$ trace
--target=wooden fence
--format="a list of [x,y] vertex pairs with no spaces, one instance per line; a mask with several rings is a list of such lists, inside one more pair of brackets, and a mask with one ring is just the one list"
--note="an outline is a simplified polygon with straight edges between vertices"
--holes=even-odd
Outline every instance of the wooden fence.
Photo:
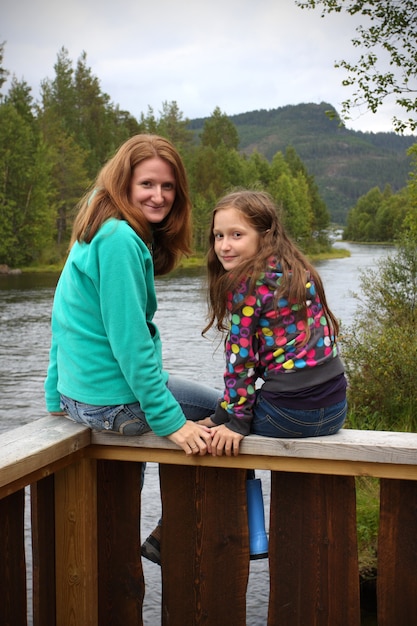
[[355,477],[366,475],[380,478],[380,517],[377,588],[379,626],[412,626],[417,623],[417,434],[343,430],[335,435],[321,438],[284,440],[250,436],[244,439],[239,457],[188,457],[166,439],[149,434],[139,437],[126,437],[105,433],[95,433],[64,418],[49,416],[0,435],[0,626],[27,626],[27,604],[24,523],[25,486],[31,486],[33,626],[142,626],[142,607],[145,585],[140,556],[140,507],[141,462],[159,462],[163,513],[161,552],[162,562],[162,594],[161,619],[163,626],[246,626],[246,593],[249,570],[249,550],[245,482],[247,469],[271,470],[269,541],[270,588],[267,626],[359,626],[361,620],[356,525]]

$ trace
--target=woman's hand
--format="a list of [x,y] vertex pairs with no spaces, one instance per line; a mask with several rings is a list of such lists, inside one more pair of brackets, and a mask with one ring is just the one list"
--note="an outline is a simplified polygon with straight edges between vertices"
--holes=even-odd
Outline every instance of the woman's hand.
[[198,424],[188,419],[181,428],[167,436],[168,439],[183,449],[187,455],[204,455],[208,452],[212,452],[211,444],[212,438],[211,430],[206,426]]
[[229,429],[226,425],[222,424],[211,429],[212,436],[211,449],[211,454],[214,456],[222,456],[223,452],[227,456],[237,456],[239,452],[239,445],[244,436]]

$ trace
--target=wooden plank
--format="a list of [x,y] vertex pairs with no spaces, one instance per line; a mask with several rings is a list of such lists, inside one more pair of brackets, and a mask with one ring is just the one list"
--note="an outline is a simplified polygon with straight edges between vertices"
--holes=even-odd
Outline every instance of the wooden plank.
[[22,473],[22,475],[16,480],[0,487],[0,499],[9,495],[21,489],[40,481],[49,476],[74,463],[76,463],[85,456],[84,449],[66,456],[64,456],[57,460],[53,461],[49,465],[44,465],[36,470],[27,474]]
[[88,459],[84,459],[62,470],[55,475],[56,560],[56,626],[98,626],[97,559],[97,505],[96,482],[96,462]]
[[356,535],[356,507],[354,478],[274,472],[271,477],[271,496],[269,548],[271,587],[268,621],[268,626],[329,626],[360,626],[359,574]]
[[32,585],[33,605],[33,620],[34,626],[40,626],[51,625],[55,623],[55,612],[56,608],[55,597],[55,527],[54,494],[54,476],[52,475],[34,484],[31,488],[31,516],[32,538],[32,563],[33,581]]
[[161,549],[162,571],[162,626],[211,626],[215,625],[246,626],[246,593],[249,571],[249,547],[246,499],[246,470],[200,468],[160,465],[163,514]]
[[404,479],[409,480],[417,480],[417,464],[413,466],[408,464],[399,465],[379,463],[352,461],[342,461],[321,459],[281,457],[272,456],[241,454],[236,457],[186,456],[182,450],[132,446],[128,447],[128,442],[122,446],[108,445],[93,445],[85,451],[90,458],[112,460],[135,461],[144,461],[165,464],[201,467],[219,467],[241,469],[261,469],[275,471],[284,471],[305,473],[350,476],[367,476]]
[[377,580],[378,626],[408,626],[412,624],[417,624],[417,483],[398,480],[382,480],[380,487],[380,521],[378,543],[378,573]]
[[55,416],[48,416],[21,427],[8,431],[0,436],[0,487],[13,482],[38,470],[43,467],[69,455],[89,445],[91,440],[91,430],[87,427],[76,423],[63,417]]
[[73,463],[83,452],[94,458],[121,460],[152,461],[170,464],[186,464],[213,467],[257,468],[264,469],[347,475],[364,475],[412,480],[417,480],[417,433],[399,433],[343,429],[335,435],[319,438],[295,439],[276,439],[250,435],[243,440],[239,457],[187,457],[170,441],[150,433],[139,437],[126,437],[105,433],[92,433],[89,428],[58,416],[47,416],[31,423],[0,435],[0,497],[4,497],[28,484],[44,477],[67,463]]
[[98,466],[98,545],[99,589],[98,601],[100,626],[142,626],[142,608],[145,589],[140,552],[140,518],[141,464],[115,461],[99,461]]
[[[251,435],[245,437],[240,446],[240,456],[249,455],[286,458],[315,459],[390,464],[416,465],[417,451],[417,433],[405,433],[378,431],[367,431],[348,429],[343,429],[334,435],[324,437],[285,439],[274,438]],[[122,437],[116,434],[101,432],[92,432],[92,445],[111,446],[122,446],[157,449],[178,450],[178,447],[167,439],[150,433],[136,437]]]
[[0,501],[0,588],[1,592],[0,607],[0,625],[5,626],[26,626],[27,622],[26,575],[26,570],[24,544],[24,489]]

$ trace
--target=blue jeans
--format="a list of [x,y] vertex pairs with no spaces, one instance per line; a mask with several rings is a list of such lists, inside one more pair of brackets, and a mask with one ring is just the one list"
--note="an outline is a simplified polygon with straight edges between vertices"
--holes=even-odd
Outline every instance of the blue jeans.
[[253,412],[253,420],[251,426],[251,433],[264,436],[282,438],[312,437],[329,435],[334,434],[342,427],[347,415],[347,404],[346,400],[324,408],[305,410],[278,408],[272,405],[259,394]]
[[[95,430],[104,430],[116,432],[123,435],[140,435],[151,430],[138,402],[113,406],[99,406],[82,403],[61,395],[61,407],[74,421],[85,424]],[[176,376],[170,376],[167,385],[170,390],[180,405],[187,419],[194,421],[210,416],[215,411],[220,395],[219,391],[205,385]]]

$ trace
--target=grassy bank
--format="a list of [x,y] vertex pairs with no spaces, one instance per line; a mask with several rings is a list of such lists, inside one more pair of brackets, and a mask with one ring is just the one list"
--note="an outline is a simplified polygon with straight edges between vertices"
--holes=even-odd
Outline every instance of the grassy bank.
[[[33,272],[39,273],[46,272],[60,272],[62,269],[65,262],[65,258],[61,261],[53,264],[38,264],[21,268],[21,271],[26,273]],[[329,251],[311,255],[307,255],[311,262],[326,260],[335,258],[344,258],[350,256],[350,252],[345,249],[336,249],[336,248]],[[204,268],[206,263],[206,257],[202,254],[197,254],[181,260],[179,265],[179,269],[200,268],[198,267]]]

